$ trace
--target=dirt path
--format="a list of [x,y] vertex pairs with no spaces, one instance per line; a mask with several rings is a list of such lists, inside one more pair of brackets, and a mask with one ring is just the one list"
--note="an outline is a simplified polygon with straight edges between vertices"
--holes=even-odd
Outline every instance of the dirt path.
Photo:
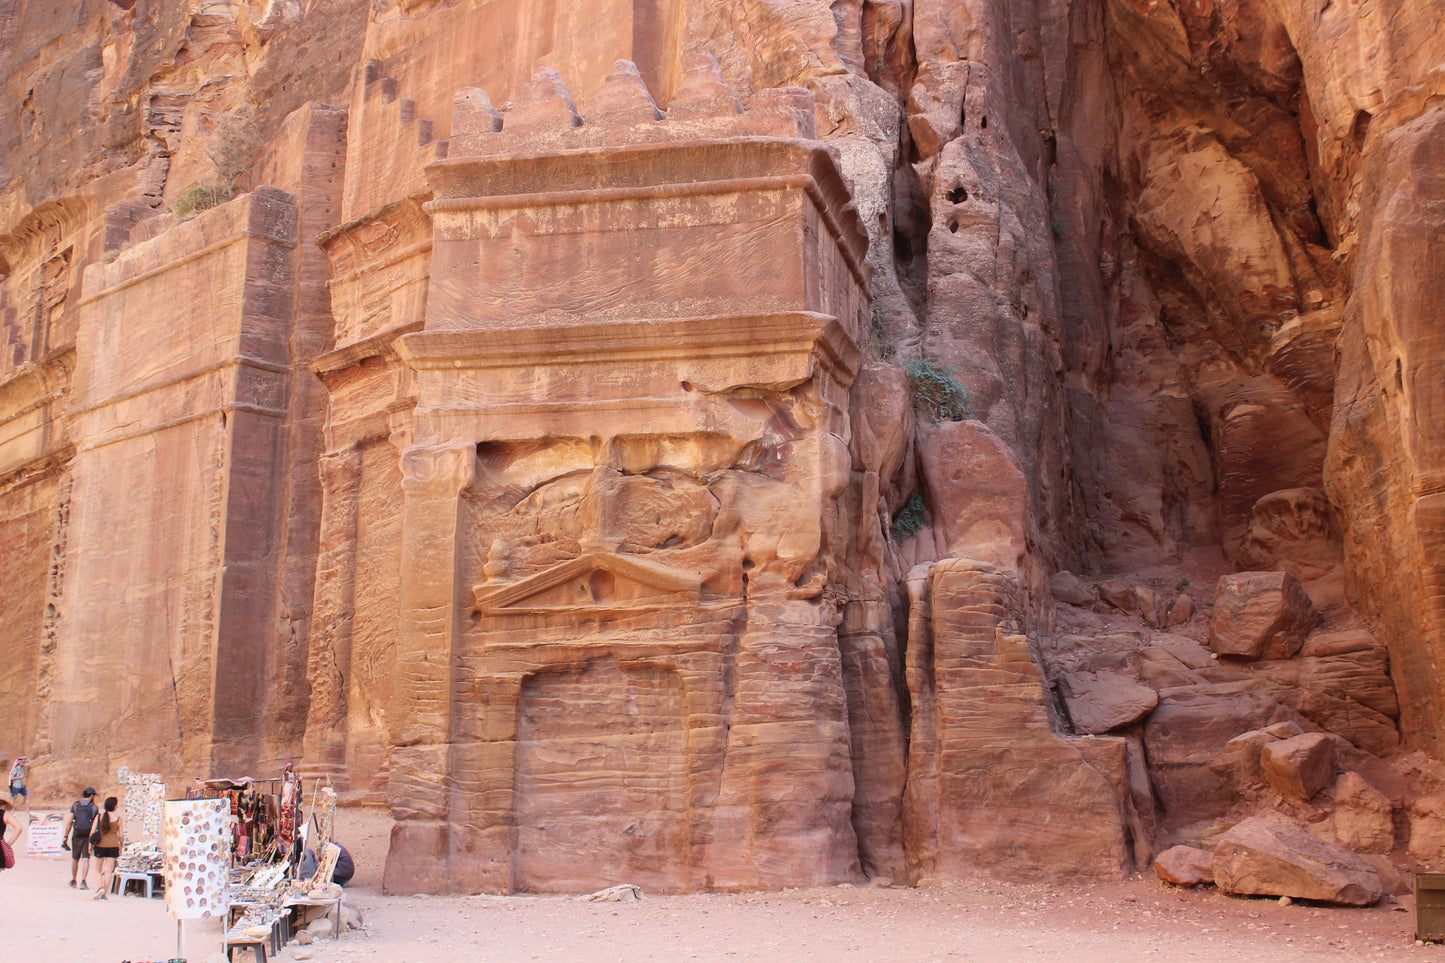
[[[1144,878],[1109,884],[1046,887],[979,880],[920,889],[847,887],[736,895],[649,896],[639,903],[591,903],[563,897],[433,897],[381,896],[375,882],[384,845],[384,820],[371,816],[339,820],[340,837],[357,856],[359,878],[347,897],[366,914],[366,928],[338,941],[288,947],[276,960],[397,963],[475,963],[509,961],[934,961],[1115,963],[1156,960],[1221,961],[1445,961],[1445,947],[1413,945],[1413,904],[1405,897],[1362,910],[1229,898],[1212,890],[1181,891]],[[115,897],[100,903],[68,888],[69,862],[25,861],[0,877],[0,957],[36,963],[112,963],[171,959],[177,930],[160,901]],[[219,947],[219,927],[187,923],[187,959],[207,961]]]

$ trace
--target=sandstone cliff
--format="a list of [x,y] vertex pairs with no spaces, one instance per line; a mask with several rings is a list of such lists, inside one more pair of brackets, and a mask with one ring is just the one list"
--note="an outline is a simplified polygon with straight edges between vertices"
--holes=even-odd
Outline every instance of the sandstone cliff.
[[[298,763],[398,819],[389,885],[436,889],[580,888],[610,859],[666,889],[743,888],[881,875],[1121,873],[1174,842],[1211,844],[1243,817],[1267,810],[1355,851],[1424,860],[1445,729],[1437,655],[1445,646],[1445,342],[1437,319],[1445,209],[1445,2],[1071,0],[610,0],[589,6],[476,0],[84,0],[62,5],[0,1],[0,601],[2,753],[32,755],[36,790],[57,797],[124,764],[181,777]],[[1271,744],[1322,733],[1334,740],[1318,786],[1262,761]],[[1420,839],[1360,830],[1381,805]]]

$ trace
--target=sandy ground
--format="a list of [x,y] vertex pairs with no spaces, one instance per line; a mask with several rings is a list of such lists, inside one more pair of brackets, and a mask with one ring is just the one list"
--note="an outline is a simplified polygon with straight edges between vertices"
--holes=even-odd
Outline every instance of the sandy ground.
[[[642,902],[592,903],[564,897],[466,897],[382,896],[377,879],[386,843],[386,820],[373,812],[342,811],[337,835],[355,854],[359,874],[346,899],[365,913],[365,927],[334,942],[289,946],[276,960],[399,963],[483,963],[487,961],[934,961],[1068,961],[1082,963],[1164,960],[1215,961],[1445,961],[1445,947],[1414,945],[1414,906],[1406,896],[1364,910],[1226,897],[1210,889],[1184,892],[1145,878],[1102,885],[1019,885],[984,880],[918,889],[857,886],[739,895],[646,896]],[[113,897],[101,903],[67,887],[70,863],[22,859],[17,868],[0,874],[0,958],[39,963],[112,963],[167,960],[176,955],[176,924],[166,917],[163,901]],[[219,925],[187,922],[185,956],[193,963],[210,960],[219,949]]]

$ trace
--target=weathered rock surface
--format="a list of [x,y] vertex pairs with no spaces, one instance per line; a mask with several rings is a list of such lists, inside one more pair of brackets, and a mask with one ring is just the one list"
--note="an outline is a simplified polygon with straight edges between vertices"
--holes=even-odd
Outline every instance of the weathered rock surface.
[[1401,712],[1390,670],[1389,652],[1366,631],[1336,633],[1316,633],[1309,638],[1293,660],[1264,660],[1248,664],[1249,673],[1267,683],[1276,699],[1326,731],[1340,735],[1362,749],[1383,756],[1401,745],[1397,721]]
[[1235,800],[1235,789],[1212,767],[1222,747],[1239,734],[1289,720],[1292,713],[1272,698],[1264,687],[1253,681],[1218,684],[1202,681],[1159,689],[1159,705],[1144,722],[1144,739],[1165,828],[1174,829],[1225,815]]
[[[990,870],[1025,877],[1049,876],[1062,870],[1086,876],[1109,876],[1128,866],[1126,747],[1121,739],[1066,740],[1052,730],[1042,683],[1030,652],[1016,579],[983,562],[950,558],[910,576],[912,606],[908,676],[914,709],[910,767],[905,807],[910,867],[915,878]],[[1019,798],[1040,800],[1039,806],[1017,806]]]
[[1286,572],[1252,572],[1222,577],[1217,588],[1209,635],[1210,648],[1218,654],[1253,659],[1286,659],[1296,654],[1310,631],[1318,624],[1319,616],[1297,578]]
[[1292,722],[1283,722],[1261,729],[1243,733],[1228,740],[1214,760],[1209,763],[1210,769],[1230,784],[1234,791],[1243,795],[1250,795],[1265,787],[1265,781],[1261,766],[1261,758],[1265,748],[1282,740],[1287,740],[1301,734],[1299,726]]
[[1372,905],[1382,896],[1382,889],[1378,874],[1365,860],[1351,852],[1326,842],[1298,827],[1260,818],[1251,818],[1231,828],[1220,840],[1213,853],[1213,875],[1215,883],[1222,891],[1242,895],[1287,896],[1296,899],[1310,899],[1360,906]]
[[1432,794],[1413,799],[1407,804],[1405,809],[1409,831],[1409,855],[1423,866],[1439,866],[1445,859],[1445,795]]
[[1394,807],[1390,799],[1372,785],[1358,772],[1344,772],[1335,783],[1334,804],[1330,819],[1330,828],[1336,843],[1352,851],[1361,854],[1389,854],[1395,846]]
[[1164,851],[1155,859],[1153,867],[1157,876],[1164,882],[1179,886],[1188,887],[1213,882],[1213,854],[1209,851],[1185,845],[1176,845]]
[[1082,579],[1065,570],[1051,575],[1049,581],[1050,589],[1055,599],[1066,604],[1081,606],[1092,604],[1097,598],[1097,591]]
[[1332,737],[1323,733],[1307,733],[1262,745],[1260,749],[1260,769],[1267,783],[1282,794],[1301,801],[1307,801],[1320,791],[1333,783],[1336,776],[1335,748]]
[[1084,734],[1102,734],[1141,720],[1157,706],[1160,697],[1154,690],[1115,673],[1103,672],[1074,672],[1060,675],[1059,684],[1074,731]]

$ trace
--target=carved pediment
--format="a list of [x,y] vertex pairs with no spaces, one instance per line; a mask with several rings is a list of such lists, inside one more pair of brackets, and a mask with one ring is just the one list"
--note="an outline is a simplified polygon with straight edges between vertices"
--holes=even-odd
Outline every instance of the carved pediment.
[[698,602],[702,578],[697,572],[631,556],[595,551],[566,561],[525,578],[506,583],[492,582],[474,587],[475,608],[485,614],[507,614],[642,610]]

